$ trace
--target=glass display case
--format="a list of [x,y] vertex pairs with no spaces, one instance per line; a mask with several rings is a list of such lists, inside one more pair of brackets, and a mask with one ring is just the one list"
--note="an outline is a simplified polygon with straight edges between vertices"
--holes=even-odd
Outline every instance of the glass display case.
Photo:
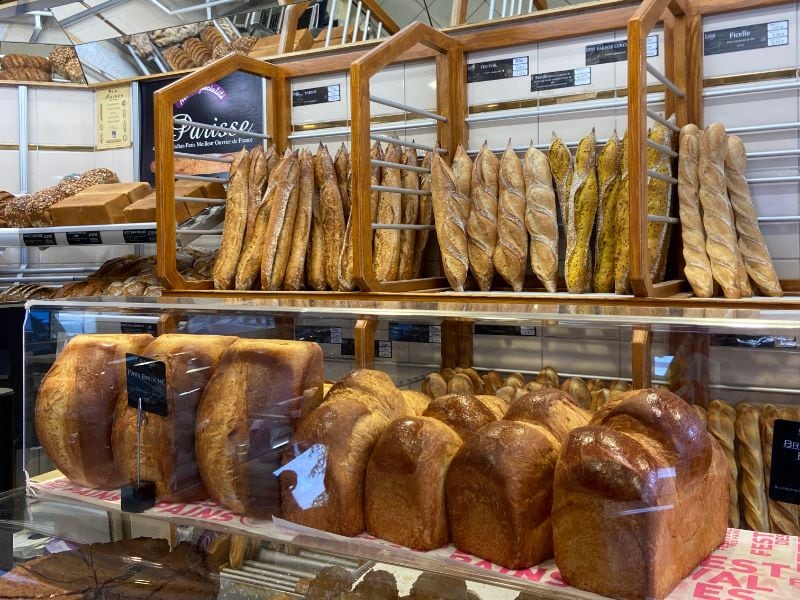
[[[119,546],[108,552],[131,558],[89,597],[141,597],[124,593],[156,593],[181,560],[195,565],[186,584],[198,597],[421,598],[493,598],[696,597],[788,598],[800,593],[796,445],[800,443],[800,352],[796,346],[800,319],[790,311],[462,302],[447,302],[443,301],[146,299],[136,303],[35,301],[28,303],[25,330],[24,468],[28,487],[2,499],[4,541],[5,569],[52,593],[58,563],[26,570],[25,564],[66,550],[78,558],[109,547],[90,545],[140,537],[167,539],[171,547]],[[59,593],[75,593],[77,583],[61,579]],[[178,597],[184,588],[164,588],[159,597]]]

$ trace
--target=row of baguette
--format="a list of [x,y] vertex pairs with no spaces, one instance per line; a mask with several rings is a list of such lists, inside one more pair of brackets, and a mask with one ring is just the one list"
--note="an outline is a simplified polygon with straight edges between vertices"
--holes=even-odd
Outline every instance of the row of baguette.
[[15,53],[7,54],[0,58],[0,80],[25,81],[52,81],[52,72],[75,83],[84,83],[85,81],[81,65],[74,46],[56,46],[47,57]]

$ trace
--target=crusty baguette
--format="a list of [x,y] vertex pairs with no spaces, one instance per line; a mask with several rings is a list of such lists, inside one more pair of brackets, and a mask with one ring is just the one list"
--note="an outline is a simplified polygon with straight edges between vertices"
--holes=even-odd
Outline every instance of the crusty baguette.
[[350,192],[351,180],[351,162],[348,150],[343,142],[338,150],[334,159],[334,166],[341,197],[345,222],[349,219],[351,208],[351,196]]
[[276,148],[274,144],[271,144],[267,149],[265,153],[265,157],[267,166],[267,175],[269,179],[269,176],[276,167],[280,159]]
[[[671,225],[667,223],[655,222],[647,222],[647,235],[649,270],[649,274],[653,282],[659,282],[663,280],[671,231]],[[647,214],[668,217],[671,211],[672,184],[668,181],[650,176],[648,180],[647,193]],[[670,156],[655,149],[647,147],[647,168],[666,177],[672,177],[672,160]],[[648,139],[667,148],[673,149],[673,140],[672,131],[664,125],[656,123],[648,134]],[[676,115],[672,115],[668,121],[674,124]]]
[[252,225],[251,238],[245,242],[238,262],[235,281],[235,290],[250,290],[254,288],[260,274],[262,257],[268,229],[270,216],[270,207],[276,186],[272,186],[265,194],[271,197],[262,201]]
[[736,415],[735,429],[737,445],[737,455],[740,469],[739,482],[739,492],[743,522],[750,530],[765,532],[769,531],[769,525],[767,503],[764,481],[764,470],[763,455],[760,435],[759,410],[751,405],[743,403],[736,407]]
[[[381,282],[393,281],[397,279],[400,256],[400,243],[401,233],[399,229],[377,229],[374,236],[374,263],[376,279]],[[382,191],[380,195],[376,222],[380,224],[400,224],[402,219],[402,199],[400,193]],[[381,175],[381,186],[399,188],[402,184],[400,168],[383,167]],[[397,144],[391,144],[385,153],[384,160],[393,163],[399,163],[401,159],[401,152]]]
[[327,285],[334,290],[339,290],[339,260],[345,234],[345,223],[341,197],[336,176],[334,164],[327,148],[320,143],[318,151],[314,158],[315,180],[316,184],[319,189],[322,222],[325,248],[325,277]]
[[532,141],[523,160],[523,175],[525,182],[526,202],[525,223],[530,239],[530,259],[532,270],[549,292],[555,292],[557,288],[558,264],[558,232],[556,198],[553,186],[553,180],[547,155],[535,148]]
[[725,169],[728,191],[735,218],[735,226],[738,233],[738,246],[741,252],[747,272],[762,293],[768,296],[782,296],[782,290],[766,244],[758,225],[758,217],[752,202],[750,191],[746,178],[747,157],[745,147],[740,137],[731,135],[727,139],[727,154],[725,160]]
[[565,277],[568,291],[572,293],[580,293],[590,290],[592,273],[591,240],[595,219],[598,197],[596,166],[596,140],[594,128],[591,133],[580,141],[576,152],[574,172],[567,211]]
[[[400,238],[400,253],[398,273],[398,280],[408,280],[413,278],[414,247],[416,235],[416,230],[402,230]],[[402,224],[417,224],[420,196],[413,194],[403,194],[401,199],[402,205]],[[403,170],[401,174],[402,188],[412,190],[419,190],[420,181],[418,173],[410,170]],[[406,165],[417,166],[417,155],[415,149],[409,148],[403,153],[402,162]]]
[[[372,223],[377,222],[378,210],[381,192],[377,191],[372,191],[370,197],[371,217]],[[370,171],[370,178],[371,186],[376,186],[380,185],[382,177],[382,168],[376,165],[372,165]],[[380,142],[375,141],[371,149],[370,156],[371,160],[378,160],[383,161],[385,158]]]
[[550,165],[553,176],[563,226],[565,233],[568,221],[567,208],[571,189],[574,165],[574,159],[567,145],[553,131],[549,154]]
[[469,199],[471,192],[473,166],[472,162],[462,145],[458,145],[452,160],[452,169],[456,184],[457,191],[465,198]]
[[616,226],[616,210],[619,199],[621,146],[616,129],[597,157],[598,195],[596,226],[595,255],[595,262],[592,287],[594,292],[610,293],[614,291],[614,269],[615,247],[617,231]]
[[236,271],[243,244],[247,215],[249,168],[250,159],[247,150],[243,149],[236,157],[231,165],[228,186],[226,204],[226,211],[219,251],[214,265],[213,274],[215,289],[233,289],[235,281]]
[[311,224],[308,249],[308,255],[306,259],[306,282],[308,286],[317,291],[325,290],[326,286],[325,270],[326,258],[326,250],[322,219],[322,211],[319,188],[314,180],[312,195]]
[[287,290],[299,290],[303,288],[306,257],[308,250],[309,238],[311,226],[314,192],[315,190],[313,156],[309,150],[305,149],[299,153],[298,162],[299,175],[298,186],[299,193],[296,213],[294,221],[290,253],[285,272],[283,288]]
[[714,279],[722,288],[725,297],[735,299],[741,297],[738,266],[736,233],[726,186],[724,163],[727,147],[725,127],[717,122],[706,128],[701,138],[699,169],[700,190],[699,195],[703,211],[703,220],[706,237],[706,248],[709,258]]
[[498,228],[498,241],[493,258],[496,270],[517,293],[522,290],[527,262],[528,238],[525,222],[526,205],[525,186],[522,164],[514,150],[509,139],[506,149],[501,160],[498,177],[499,191],[497,224]]
[[279,290],[283,282],[290,253],[299,194],[299,175],[298,156],[296,151],[291,153],[287,153],[278,169],[278,178],[272,201],[266,238],[261,265],[261,285],[263,290]]
[[730,527],[736,528],[740,526],[738,487],[738,469],[735,450],[735,431],[736,411],[728,404],[720,400],[714,400],[709,403],[707,411],[707,427],[712,436],[717,439],[725,452],[729,468],[729,483],[730,491],[729,514],[728,522]]
[[713,297],[714,282],[709,259],[706,250],[706,242],[699,202],[699,161],[701,132],[694,124],[688,124],[681,129],[679,147],[678,185],[679,211],[683,247],[682,251],[685,263],[684,273],[696,296],[703,298]]
[[268,177],[266,156],[262,146],[260,144],[250,151],[250,163],[248,181],[248,195],[247,220],[245,233],[244,244],[246,246],[252,236],[256,218],[264,198],[264,193],[266,186]]
[[497,158],[490,149],[485,141],[476,157],[472,172],[470,208],[467,223],[469,267],[480,289],[485,292],[490,289],[495,270],[494,265],[494,255],[498,238],[497,221],[499,186],[498,181],[500,164]]
[[629,177],[627,131],[622,139],[622,152],[620,164],[620,184],[618,196],[616,216],[616,236],[614,266],[615,280],[615,294],[630,294],[629,267],[629,250],[630,240],[629,217]]
[[[413,278],[420,278],[422,274],[423,264],[425,254],[430,236],[430,230],[421,229],[416,232],[413,263]],[[432,200],[430,196],[420,196],[418,222],[419,225],[433,225],[433,215]],[[431,190],[431,180],[430,171],[433,153],[428,151],[425,156],[422,163],[422,167],[429,170],[420,177],[420,190],[430,192]]]
[[[786,406],[776,406],[769,404],[763,407],[760,417],[760,426],[765,478],[765,488],[768,497],[770,486],[771,468],[774,431],[774,422],[778,419],[793,421],[800,421],[800,411],[796,407]],[[800,535],[800,505],[780,502],[767,497],[768,514],[771,532],[795,536]]]
[[438,153],[432,158],[431,177],[431,185],[434,219],[444,272],[452,288],[456,291],[463,291],[468,269],[466,224],[465,199],[457,190],[453,173]]

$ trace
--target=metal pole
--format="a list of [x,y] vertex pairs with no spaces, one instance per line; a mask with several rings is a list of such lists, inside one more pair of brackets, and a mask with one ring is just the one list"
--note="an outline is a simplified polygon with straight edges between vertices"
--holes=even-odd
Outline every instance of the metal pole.
[[19,190],[20,194],[24,194],[28,193],[28,153],[29,149],[28,122],[28,87],[21,84],[18,88],[18,106],[19,128],[18,133],[19,143],[18,147],[19,163]]
[[351,42],[357,41],[357,37],[362,7],[362,0],[359,0],[356,10],[355,17],[353,32]]
[[328,23],[325,41],[325,47],[329,47],[331,39],[333,26],[334,18],[336,12],[336,8],[338,4],[338,0],[332,0],[332,5],[328,17],[329,22]]
[[353,0],[347,0],[347,7],[342,34],[342,45],[345,45],[347,42],[347,33],[350,21],[350,14],[352,6]]

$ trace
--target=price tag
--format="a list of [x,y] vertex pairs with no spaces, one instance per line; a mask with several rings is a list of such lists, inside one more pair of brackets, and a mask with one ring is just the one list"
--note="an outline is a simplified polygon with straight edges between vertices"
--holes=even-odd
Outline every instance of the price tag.
[[781,502],[800,504],[800,421],[779,420],[774,421],[773,432],[772,459],[771,465],[769,495],[770,499]]
[[757,24],[717,30],[704,33],[704,52],[705,56],[789,45],[789,24],[788,20]]
[[473,63],[467,65],[467,83],[473,83],[527,76],[529,73],[529,57],[520,57]]
[[89,231],[87,232],[67,232],[66,235],[68,245],[96,245],[103,244],[100,231]]
[[591,67],[581,67],[576,69],[535,74],[531,76],[531,92],[540,91],[588,85],[591,83]]
[[22,239],[25,246],[39,247],[48,246],[55,246],[57,243],[54,233],[22,233]]
[[342,327],[314,326],[297,326],[295,329],[295,340],[308,341],[323,344],[343,344]]
[[154,323],[130,323],[120,322],[120,331],[124,334],[140,334],[147,333],[156,336],[157,334],[157,325]]
[[337,102],[341,101],[341,93],[340,84],[311,88],[300,90],[294,90],[292,93],[292,102],[293,106],[304,106],[320,104],[324,103]]
[[130,229],[128,230],[123,230],[123,236],[124,242],[129,244],[144,243],[156,243],[156,233],[155,229]]
[[389,322],[389,341],[395,341],[425,343],[441,343],[441,326],[418,323]]
[[[585,48],[585,64],[588,66],[626,61],[627,55],[628,44],[627,40],[617,40],[602,43],[587,45]],[[647,57],[654,57],[659,55],[659,44],[657,35],[652,35],[647,37],[646,42],[646,53]]]
[[[374,353],[377,358],[392,358],[392,342],[385,340],[375,340],[374,345]],[[343,338],[342,340],[340,352],[341,356],[355,356],[354,338]]]
[[142,411],[153,413],[164,417],[168,415],[167,385],[166,376],[166,366],[164,362],[133,354],[126,354],[126,374],[128,405],[137,409],[141,400]]
[[530,326],[488,325],[490,324],[478,324],[474,326],[474,335],[481,335],[504,336],[536,336],[536,327]]

